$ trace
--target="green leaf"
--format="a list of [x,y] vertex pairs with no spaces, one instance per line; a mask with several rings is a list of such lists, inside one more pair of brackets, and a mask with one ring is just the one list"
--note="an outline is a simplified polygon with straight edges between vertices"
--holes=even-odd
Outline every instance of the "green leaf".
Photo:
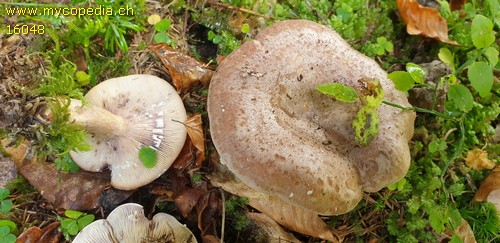
[[463,183],[453,183],[448,189],[448,190],[453,196],[457,196],[461,195],[464,191],[465,187]]
[[215,44],[219,44],[222,40],[222,36],[220,35],[215,35],[213,39],[212,40],[213,43]]
[[463,112],[468,112],[472,109],[473,105],[473,97],[470,91],[464,86],[460,84],[455,84],[457,85],[451,85],[447,95],[448,95],[448,100],[452,102],[455,107],[459,110]]
[[16,241],[16,236],[12,234],[8,234],[7,236],[3,237],[2,242],[5,243],[15,243]]
[[13,202],[9,200],[4,200],[0,202],[0,211],[1,213],[5,213],[9,212],[12,208],[13,206]]
[[394,83],[397,90],[402,91],[407,91],[414,87],[415,82],[409,73],[404,71],[394,71],[388,75],[388,78],[392,80]]
[[249,32],[250,31],[250,27],[249,25],[245,23],[245,25],[244,23],[241,27],[241,32],[245,34]]
[[8,235],[10,232],[10,228],[7,226],[0,226],[0,237],[4,237]]
[[142,147],[139,151],[139,158],[143,163],[144,167],[148,168],[152,168],[156,165],[157,159],[157,151],[151,147]]
[[66,210],[65,213],[66,216],[71,219],[77,219],[85,213],[77,211],[71,210]]
[[388,186],[387,188],[392,191],[396,190],[397,189],[398,191],[402,191],[407,182],[405,178],[403,178],[397,182],[393,184]]
[[462,239],[457,234],[453,234],[453,235],[450,240],[449,243],[463,243]]
[[447,146],[447,145],[443,140],[439,139],[438,139],[430,142],[428,146],[429,150],[429,152],[433,153],[442,151],[446,150]]
[[171,21],[168,19],[164,19],[154,25],[155,30],[161,32],[166,32],[169,28],[171,24]]
[[329,83],[327,84],[322,84],[317,86],[316,89],[322,93],[325,94],[333,96],[335,99],[343,102],[352,103],[358,101],[359,99],[358,95],[356,91],[353,87],[345,85],[338,83]]
[[88,225],[94,221],[95,217],[93,214],[89,214],[87,215],[86,215],[77,220],[78,228],[79,226],[79,231],[83,230],[83,228],[84,228]]
[[208,40],[212,41],[213,39],[216,35],[212,30],[210,30],[207,35]]
[[439,59],[444,63],[451,67],[451,68],[454,72],[455,70],[454,56],[448,48],[440,48],[438,55]]
[[156,43],[165,43],[169,45],[171,44],[171,40],[169,36],[164,32],[159,33],[155,34],[154,39]]
[[76,82],[82,86],[88,85],[90,82],[90,75],[83,71],[77,71],[75,74]]
[[443,220],[443,216],[440,210],[436,209],[433,209],[429,211],[429,223],[434,230],[438,233],[439,233],[443,232],[445,228]]
[[407,63],[406,68],[406,69],[415,82],[422,84],[425,80],[426,72],[422,67],[416,64],[412,63]]
[[472,86],[479,94],[482,98],[489,96],[491,88],[492,88],[494,79],[493,75],[493,71],[491,67],[485,62],[474,62],[469,66],[467,74]]
[[455,229],[459,227],[462,221],[462,217],[460,213],[457,209],[452,209],[449,213],[449,221],[453,229]]
[[476,15],[472,22],[471,27],[471,35],[472,41],[475,47],[478,49],[484,48],[490,46],[495,40],[495,36],[493,32],[493,23],[486,17],[482,15],[478,14],[479,15]]
[[61,222],[61,226],[65,229],[66,229],[66,232],[71,235],[77,235],[79,231],[78,225],[76,220],[71,220],[66,223],[63,227]]
[[17,226],[13,221],[9,220],[0,220],[0,227],[5,226],[9,227],[11,233],[12,232],[16,232],[17,230]]
[[10,195],[10,191],[8,189],[2,188],[0,190],[0,200],[2,200],[6,198]]
[[490,46],[489,48],[488,46],[484,52],[484,55],[488,60],[491,67],[495,67],[498,62],[499,56],[499,51],[498,51],[493,47]]

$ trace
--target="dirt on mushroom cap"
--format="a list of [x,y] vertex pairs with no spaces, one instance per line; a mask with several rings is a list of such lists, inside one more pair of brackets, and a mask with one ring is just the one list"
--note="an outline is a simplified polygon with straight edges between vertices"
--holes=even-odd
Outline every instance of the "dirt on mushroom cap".
[[357,81],[367,78],[378,78],[386,92],[386,100],[406,106],[410,106],[404,94],[395,90],[387,75],[374,61],[354,50],[337,34],[329,28],[310,21],[298,20],[278,23],[262,31],[255,39],[244,44],[222,62],[212,80],[209,91],[208,106],[212,138],[224,164],[243,181],[255,190],[276,195],[283,200],[312,210],[323,215],[341,214],[352,210],[361,199],[362,191],[376,191],[402,178],[408,170],[410,157],[407,143],[413,132],[414,113],[401,111],[384,105],[378,109],[381,122],[379,135],[366,147],[360,148],[355,144],[351,122],[361,105],[357,103],[349,104],[338,102],[317,92],[314,88],[319,84],[336,82],[359,88],[362,83]]

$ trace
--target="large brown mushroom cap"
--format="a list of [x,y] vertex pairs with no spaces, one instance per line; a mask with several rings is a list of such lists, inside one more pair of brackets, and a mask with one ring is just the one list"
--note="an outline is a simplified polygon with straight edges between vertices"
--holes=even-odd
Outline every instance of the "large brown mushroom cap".
[[[85,127],[90,135],[87,142],[94,147],[91,151],[85,152],[71,151],[70,154],[74,161],[83,169],[91,171],[99,171],[108,166],[111,171],[111,183],[113,187],[126,190],[133,189],[144,185],[154,180],[164,173],[174,161],[180,152],[184,144],[187,132],[183,123],[187,118],[182,100],[172,86],[162,79],[151,75],[131,75],[123,77],[110,79],[97,85],[85,95],[87,105],[81,106],[81,102],[73,100],[70,107],[71,113],[71,119]],[[151,147],[157,151],[157,164],[152,168],[146,168],[138,157],[139,150],[143,147]]]
[[84,228],[74,239],[73,243],[106,243],[113,242],[126,243],[149,242],[165,242],[188,243],[196,243],[197,240],[188,228],[177,221],[173,216],[163,213],[159,213],[154,216],[152,220],[149,220],[145,217],[142,205],[132,203],[128,203],[118,207],[110,213],[106,219],[97,220]]
[[396,91],[391,81],[387,79],[387,75],[374,61],[351,48],[338,34],[326,27],[310,21],[294,20],[281,22],[267,28],[224,59],[212,79],[209,90],[208,107],[211,135],[222,162],[241,180],[255,190],[277,196],[286,202],[306,208],[323,215],[335,215],[351,211],[360,200],[363,191],[374,192],[401,179],[408,171],[410,160],[408,142],[413,133],[414,113],[383,105],[378,110],[380,117],[380,128],[378,136],[367,146],[361,148],[355,144],[352,122],[362,104],[340,102],[317,91],[316,85],[335,82],[359,88],[359,79],[378,78],[385,91],[385,99],[404,106],[410,106],[403,93]]

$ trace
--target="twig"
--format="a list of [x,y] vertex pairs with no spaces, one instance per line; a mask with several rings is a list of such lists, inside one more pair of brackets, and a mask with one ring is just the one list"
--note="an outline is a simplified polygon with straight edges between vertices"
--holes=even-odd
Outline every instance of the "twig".
[[267,20],[274,20],[274,19],[265,15],[255,12],[254,11],[242,8],[224,4],[224,3],[208,0],[207,3],[208,3],[215,6],[238,11],[250,14],[264,18]]
[[219,188],[221,194],[222,208],[222,217],[221,234],[220,243],[224,243],[225,224],[225,198],[223,190]]

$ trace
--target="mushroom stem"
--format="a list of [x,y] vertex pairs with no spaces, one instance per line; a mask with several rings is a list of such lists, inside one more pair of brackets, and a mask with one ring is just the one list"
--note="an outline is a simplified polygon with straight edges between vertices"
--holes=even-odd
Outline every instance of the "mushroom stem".
[[71,103],[69,107],[70,113],[70,117],[69,121],[74,122],[83,126],[89,133],[101,136],[107,137],[111,137],[123,134],[123,132],[126,128],[126,124],[123,118],[112,113],[102,108],[95,106],[90,107],[82,104],[81,100],[71,99]]

